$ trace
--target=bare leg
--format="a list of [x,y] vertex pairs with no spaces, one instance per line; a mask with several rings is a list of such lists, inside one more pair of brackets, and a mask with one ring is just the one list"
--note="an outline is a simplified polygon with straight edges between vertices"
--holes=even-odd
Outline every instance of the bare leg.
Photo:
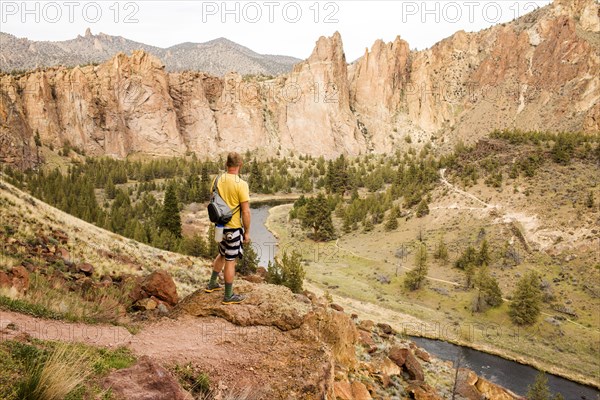
[[220,254],[219,253],[213,262],[213,271],[220,273],[225,265],[225,258]]
[[235,274],[236,259],[231,261],[225,261],[224,265],[225,267],[224,271],[224,275],[225,283],[228,284],[232,284],[234,280]]

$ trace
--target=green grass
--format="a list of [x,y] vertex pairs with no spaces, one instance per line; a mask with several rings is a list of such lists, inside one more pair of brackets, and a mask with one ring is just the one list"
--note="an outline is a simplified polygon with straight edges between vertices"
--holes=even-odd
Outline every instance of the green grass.
[[0,295],[0,309],[22,313],[36,317],[59,320],[64,319],[69,319],[67,315],[53,311],[40,304],[31,303],[24,300],[11,298],[6,296]]

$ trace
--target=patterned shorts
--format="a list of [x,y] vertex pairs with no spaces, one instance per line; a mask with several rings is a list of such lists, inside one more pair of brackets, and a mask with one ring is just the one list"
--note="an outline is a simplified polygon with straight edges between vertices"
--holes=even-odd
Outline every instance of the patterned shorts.
[[219,253],[224,256],[227,261],[232,261],[238,258],[242,259],[243,255],[243,231],[240,227],[235,229],[224,229],[223,240],[219,244]]

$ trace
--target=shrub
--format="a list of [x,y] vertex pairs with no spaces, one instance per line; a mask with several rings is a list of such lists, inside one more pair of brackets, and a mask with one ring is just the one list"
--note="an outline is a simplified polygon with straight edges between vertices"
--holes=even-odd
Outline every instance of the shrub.
[[284,252],[281,262],[276,259],[273,263],[269,263],[269,265],[266,279],[268,283],[282,285],[288,287],[293,293],[300,293],[303,289],[303,282],[305,275],[305,271],[301,263],[301,255],[295,251],[290,255],[286,252]]

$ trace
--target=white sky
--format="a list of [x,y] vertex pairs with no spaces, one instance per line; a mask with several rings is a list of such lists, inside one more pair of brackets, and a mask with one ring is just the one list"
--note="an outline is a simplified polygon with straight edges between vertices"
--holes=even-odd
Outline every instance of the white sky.
[[398,35],[409,42],[411,48],[424,49],[459,30],[476,31],[498,23],[509,21],[552,1],[502,0],[489,1],[415,0],[377,1],[357,0],[329,1],[325,0],[291,1],[120,1],[14,1],[0,0],[0,31],[35,40],[63,40],[75,38],[89,27],[94,34],[101,32],[161,47],[167,47],[184,42],[203,42],[224,36],[259,53],[289,55],[304,59],[309,56],[319,36],[328,36],[338,31],[342,34],[347,60],[352,61],[361,56],[366,47],[370,48],[376,39],[391,41]]

